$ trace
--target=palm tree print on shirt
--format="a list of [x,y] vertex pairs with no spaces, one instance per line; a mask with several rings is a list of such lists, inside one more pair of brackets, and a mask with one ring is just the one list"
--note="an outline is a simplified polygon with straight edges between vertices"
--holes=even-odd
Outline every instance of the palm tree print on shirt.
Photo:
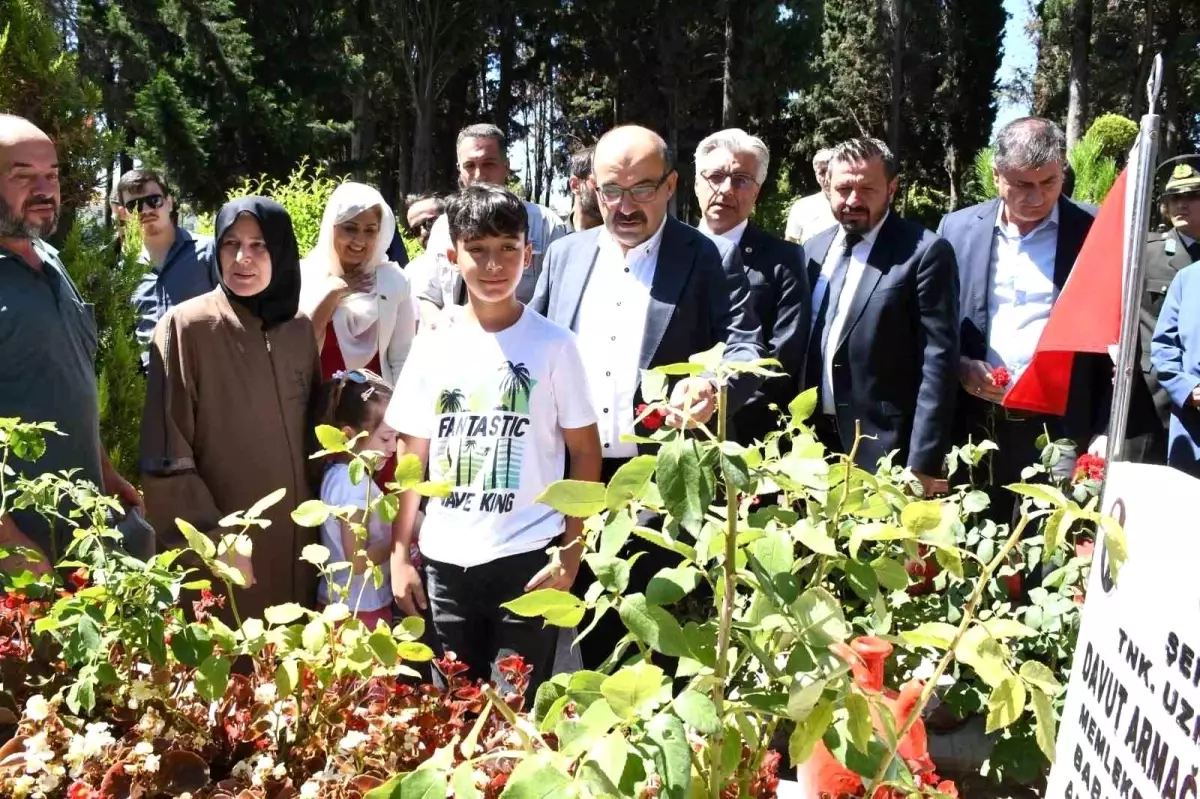
[[506,360],[504,364],[499,369],[503,374],[500,385],[502,407],[509,412],[526,414],[530,412],[529,407],[530,393],[536,381],[532,380],[529,370],[523,363],[515,363]]

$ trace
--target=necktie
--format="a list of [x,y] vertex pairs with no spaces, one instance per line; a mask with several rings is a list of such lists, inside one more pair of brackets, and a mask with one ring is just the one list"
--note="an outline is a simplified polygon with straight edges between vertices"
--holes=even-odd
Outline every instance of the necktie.
[[814,311],[815,322],[810,335],[810,344],[806,368],[806,384],[801,388],[820,387],[829,330],[836,315],[839,301],[854,248],[863,238],[861,234],[847,233],[843,240],[840,256],[829,276],[827,288],[820,307]]

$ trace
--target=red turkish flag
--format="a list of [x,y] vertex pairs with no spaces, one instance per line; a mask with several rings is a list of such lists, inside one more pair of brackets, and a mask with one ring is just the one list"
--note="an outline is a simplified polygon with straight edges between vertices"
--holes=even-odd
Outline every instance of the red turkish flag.
[[1074,356],[1077,352],[1106,353],[1119,342],[1123,301],[1123,263],[1127,170],[1123,170],[1101,206],[1072,270],[1052,310],[1029,365],[1020,375],[1003,400],[1004,407],[1061,416],[1065,414]]

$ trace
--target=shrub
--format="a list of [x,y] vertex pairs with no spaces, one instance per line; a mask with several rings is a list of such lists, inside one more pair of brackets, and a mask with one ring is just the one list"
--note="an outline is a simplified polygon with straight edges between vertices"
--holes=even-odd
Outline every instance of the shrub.
[[936,230],[942,217],[947,211],[949,204],[949,197],[947,193],[923,183],[917,182],[908,187],[905,191],[900,209],[901,216],[911,221],[915,221],[930,230]]
[[977,203],[995,199],[998,195],[993,169],[994,151],[993,147],[985,147],[978,151],[973,160],[971,178],[967,181],[966,193],[972,202]]
[[1097,145],[1102,158],[1111,158],[1119,164],[1124,163],[1139,132],[1139,125],[1132,120],[1117,114],[1106,114],[1097,118],[1088,129],[1085,138],[1093,140]]
[[1117,162],[1112,158],[1104,155],[1104,142],[1098,137],[1087,135],[1070,150],[1068,156],[1075,179],[1074,189],[1071,196],[1075,199],[1087,203],[1098,204],[1102,202],[1115,182],[1118,175]]

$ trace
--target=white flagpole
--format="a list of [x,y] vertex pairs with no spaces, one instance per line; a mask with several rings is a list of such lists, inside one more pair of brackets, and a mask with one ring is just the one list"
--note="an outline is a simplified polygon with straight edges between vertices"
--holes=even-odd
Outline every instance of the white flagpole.
[[1160,117],[1154,113],[1161,85],[1162,57],[1160,53],[1155,58],[1147,88],[1149,113],[1141,118],[1139,136],[1131,154],[1126,189],[1125,230],[1123,254],[1123,292],[1124,304],[1114,380],[1113,398],[1110,411],[1107,460],[1113,462],[1125,460],[1125,438],[1133,379],[1141,379],[1136,347],[1139,330],[1139,316],[1144,283],[1144,256],[1155,167],[1159,146]]

